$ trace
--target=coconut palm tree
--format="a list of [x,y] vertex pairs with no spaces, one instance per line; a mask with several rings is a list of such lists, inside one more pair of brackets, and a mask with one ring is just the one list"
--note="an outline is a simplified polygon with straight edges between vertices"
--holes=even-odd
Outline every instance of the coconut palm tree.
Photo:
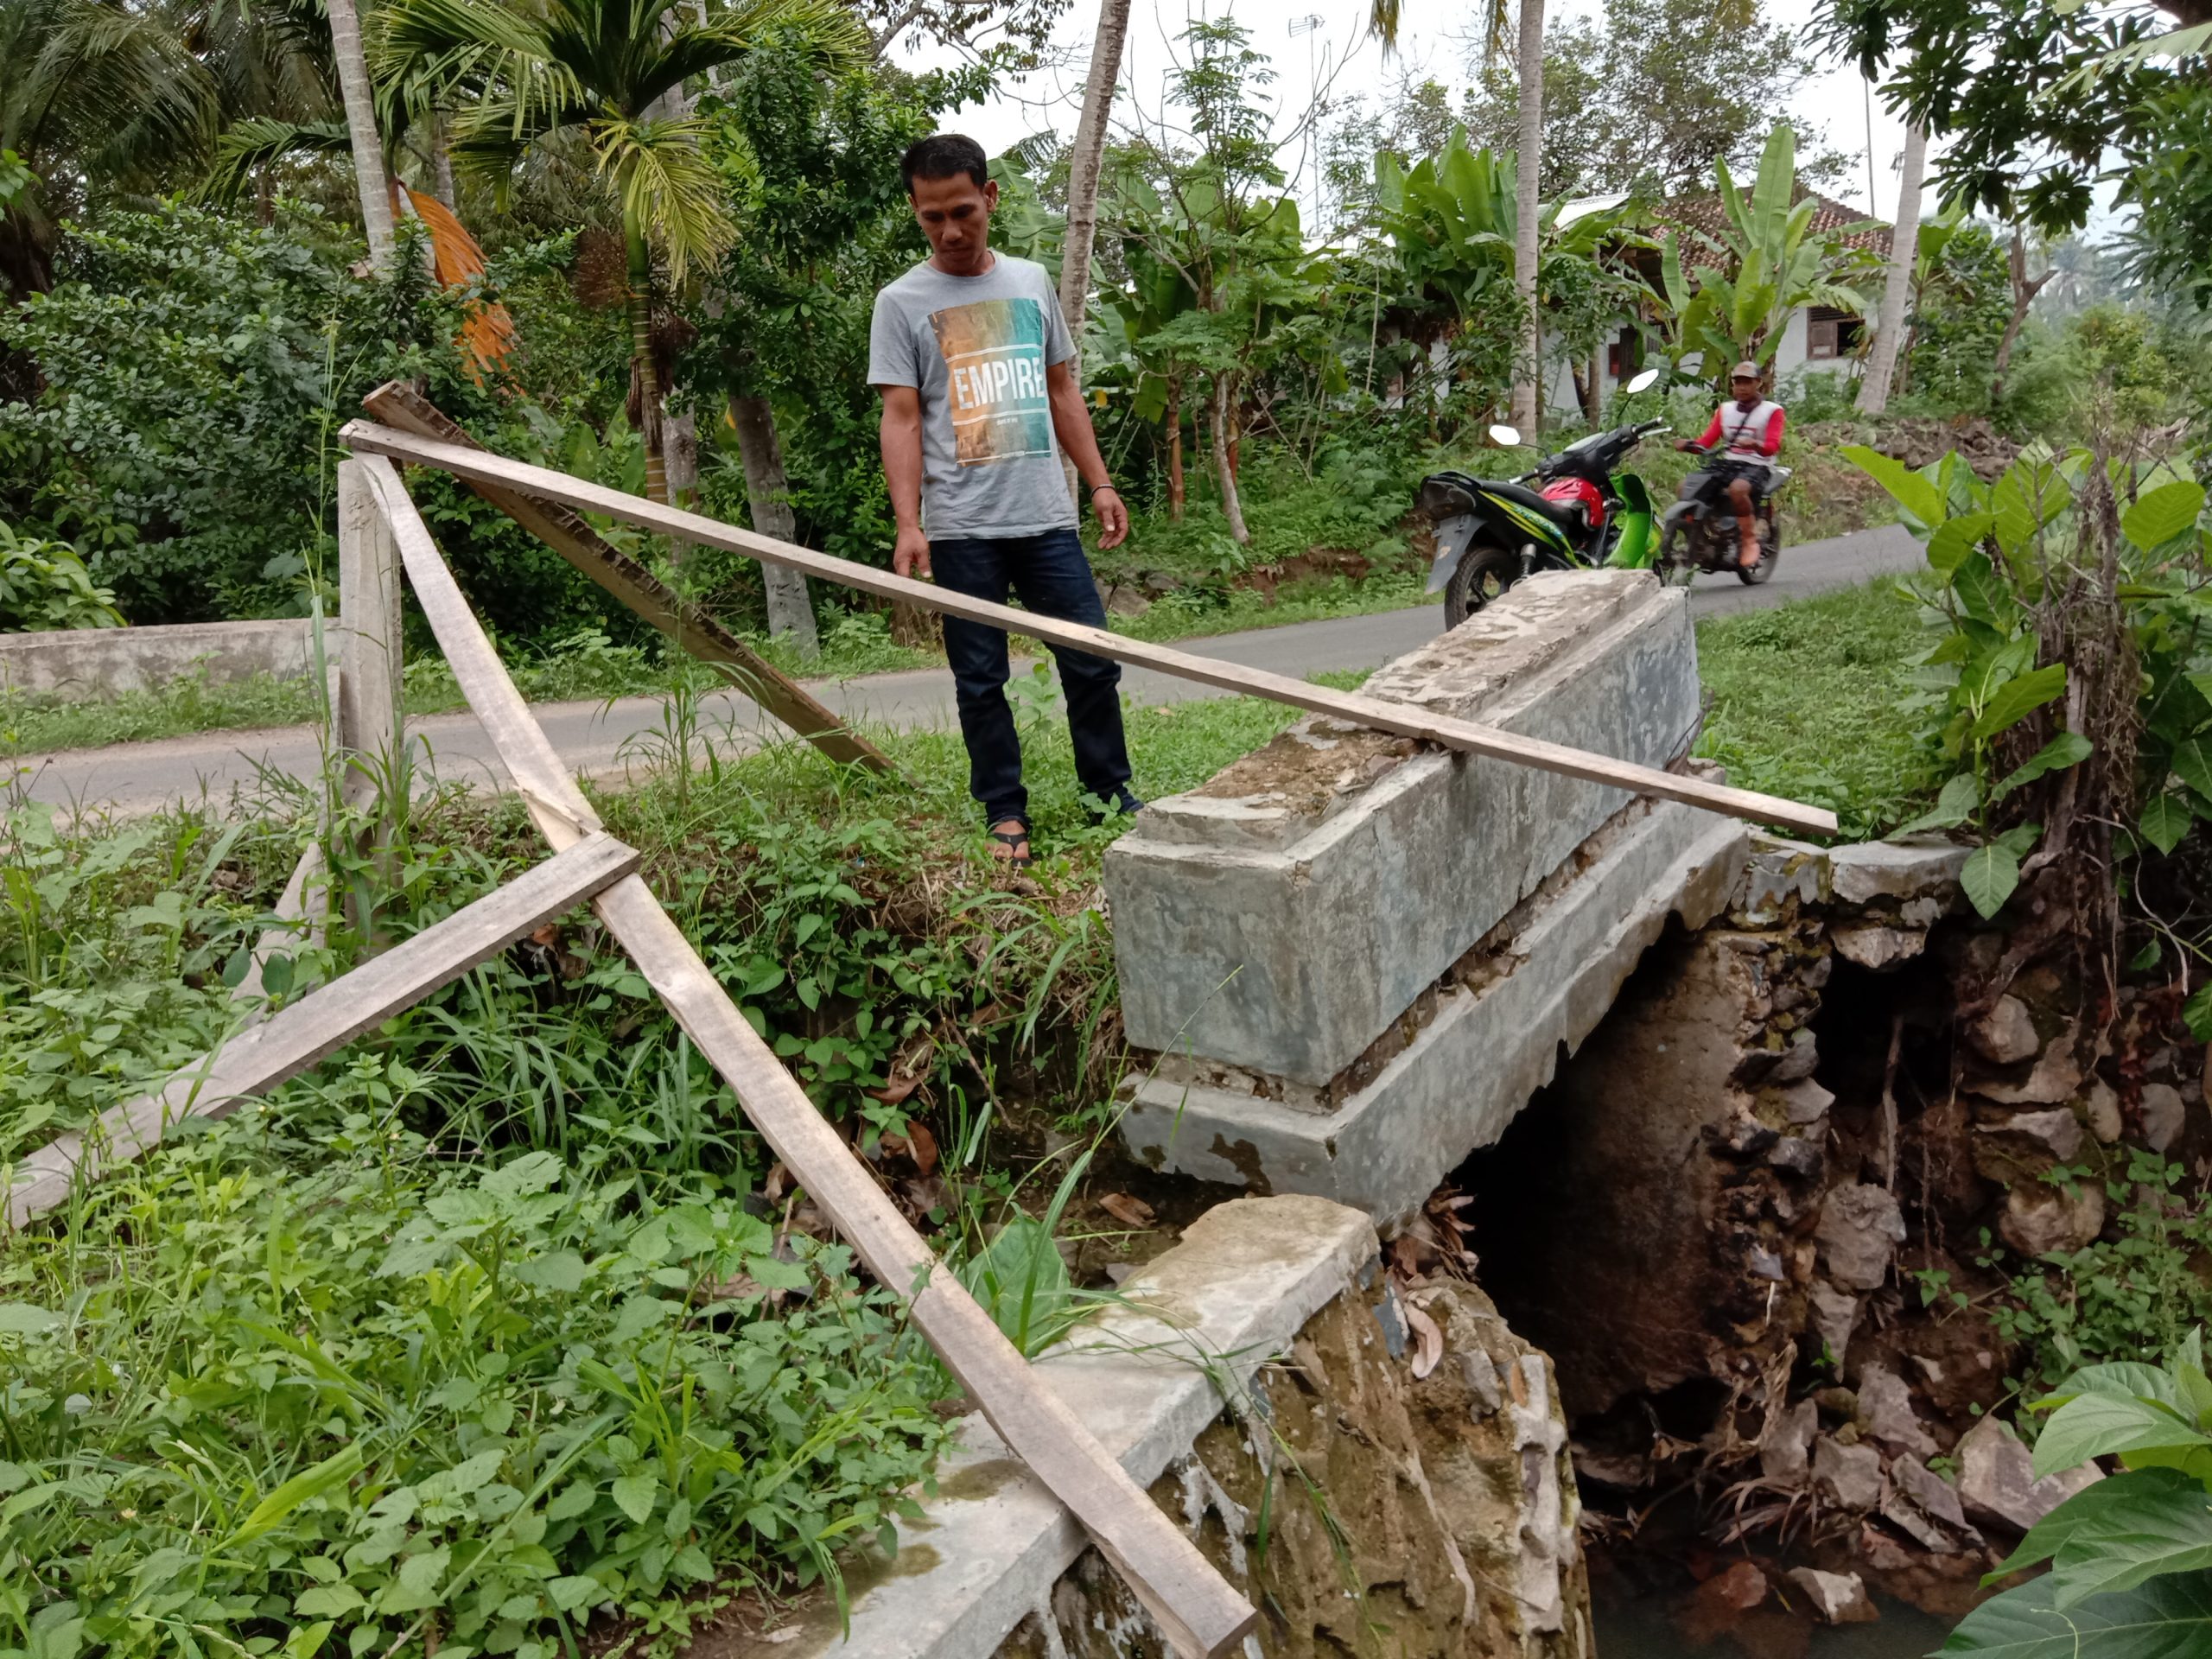
[[1909,125],[1902,158],[1898,207],[1892,227],[1890,264],[1875,335],[1858,402],[1860,411],[1869,416],[1884,413],[1893,385],[1916,268],[1923,183],[1928,137],[1926,127],[1916,123]]
[[655,500],[669,499],[658,415],[664,393],[652,343],[652,290],[657,255],[671,285],[680,285],[689,268],[721,252],[734,235],[717,176],[699,147],[704,127],[696,119],[657,118],[653,107],[664,94],[740,58],[782,30],[803,34],[827,67],[842,68],[867,61],[869,36],[836,0],[735,0],[702,19],[666,0],[394,0],[382,16],[378,78],[411,89],[449,110],[454,165],[502,188],[530,149],[572,128],[582,132],[619,210],[626,250],[633,378],[647,449],[647,487]]
[[81,206],[86,189],[102,185],[157,185],[180,159],[200,153],[218,100],[217,84],[162,11],[119,0],[0,0],[0,156],[14,155],[13,165],[0,165],[0,279],[13,299],[49,288],[59,220]]

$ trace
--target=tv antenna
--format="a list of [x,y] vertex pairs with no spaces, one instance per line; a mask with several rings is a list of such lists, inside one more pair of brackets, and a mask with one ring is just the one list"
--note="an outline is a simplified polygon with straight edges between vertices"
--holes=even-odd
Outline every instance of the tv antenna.
[[[1327,27],[1327,18],[1316,12],[1290,18],[1287,29],[1293,40],[1302,35],[1308,37],[1309,54],[1309,111],[1319,99],[1319,76],[1316,42]],[[1319,150],[1319,124],[1306,139],[1306,152],[1311,158],[1312,200],[1317,226],[1325,215],[1325,205],[1322,200],[1324,183]]]

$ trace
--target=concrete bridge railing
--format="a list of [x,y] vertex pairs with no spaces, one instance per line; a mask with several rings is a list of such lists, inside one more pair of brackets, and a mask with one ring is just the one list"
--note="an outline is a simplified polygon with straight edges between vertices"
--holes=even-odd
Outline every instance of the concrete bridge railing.
[[[1749,851],[1745,827],[1676,803],[1633,799],[1618,789],[1414,744],[1313,715],[1192,792],[1154,803],[1105,860],[1128,1039],[1158,1060],[1130,1085],[1122,1131],[1134,1153],[1154,1166],[1267,1192],[1314,1193],[1389,1220],[1413,1211],[1465,1154],[1491,1141],[1599,1020],[1670,913],[1699,926],[1725,906]],[[1700,692],[1687,596],[1637,571],[1535,576],[1466,624],[1376,673],[1368,693],[1650,766],[1665,766],[1685,753],[1697,728]]]

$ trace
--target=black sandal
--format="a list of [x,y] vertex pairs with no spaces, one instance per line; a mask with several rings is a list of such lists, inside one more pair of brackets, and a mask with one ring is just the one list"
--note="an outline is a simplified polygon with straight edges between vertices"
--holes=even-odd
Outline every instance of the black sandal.
[[1008,849],[1007,858],[994,861],[1018,870],[1031,868],[1034,862],[1033,854],[1017,850],[1031,840],[1027,824],[1020,830],[1005,832],[993,828],[987,830],[988,839]]

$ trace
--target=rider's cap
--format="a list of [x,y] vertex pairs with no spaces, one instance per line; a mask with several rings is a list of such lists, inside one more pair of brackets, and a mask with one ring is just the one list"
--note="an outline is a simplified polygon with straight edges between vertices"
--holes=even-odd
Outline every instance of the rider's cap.
[[1737,364],[1732,372],[1732,379],[1741,378],[1758,379],[1762,378],[1761,371],[1756,363],[1747,359]]

